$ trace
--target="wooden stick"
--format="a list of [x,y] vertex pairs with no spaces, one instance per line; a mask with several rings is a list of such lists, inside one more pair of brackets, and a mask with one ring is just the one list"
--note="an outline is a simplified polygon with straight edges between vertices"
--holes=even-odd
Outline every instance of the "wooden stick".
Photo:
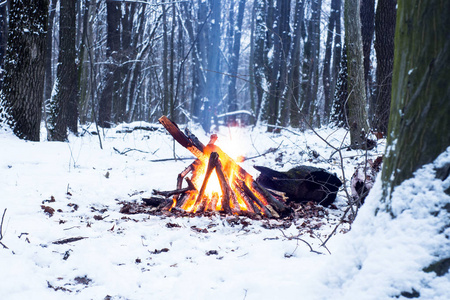
[[209,178],[212,172],[216,166],[216,162],[217,156],[215,159],[213,155],[211,155],[209,160],[208,163],[207,169],[205,175],[201,188],[199,192],[196,200],[194,206],[195,207],[201,203],[202,203],[202,198],[204,194]]
[[221,163],[219,159],[219,154],[215,152],[212,152],[210,156],[212,157],[209,159],[214,159],[216,167],[216,173],[217,173],[222,192],[222,207],[225,212],[226,213],[231,214],[232,212],[230,205],[230,201],[232,201],[234,195],[234,199],[236,197],[229,184],[224,173],[223,172],[223,168]]
[[175,206],[175,207],[180,208],[181,208],[185,201],[189,198],[190,194],[191,193],[183,193],[179,199],[178,198]]
[[188,181],[188,185],[190,181],[190,185],[188,187],[174,190],[170,191],[159,191],[154,189],[153,192],[153,194],[163,196],[167,198],[173,195],[178,198],[178,194],[179,195],[188,191],[195,190],[197,189],[195,187],[190,180]]
[[281,202],[274,197],[265,189],[255,181],[252,182],[253,188],[262,194],[271,206],[282,216],[284,216],[290,213],[290,208],[286,205]]
[[162,116],[159,120],[159,121],[166,129],[172,136],[175,140],[192,153],[198,158],[203,158],[204,156],[203,149],[199,149],[200,147],[199,145],[195,145],[179,128],[177,125],[165,116]]
[[265,216],[270,217],[268,218],[272,217],[272,215],[268,209],[266,207],[254,194],[250,189],[245,183],[246,182],[242,182],[243,189],[248,196],[257,204],[259,208]]
[[247,207],[249,212],[261,215],[261,212],[257,205],[255,205],[254,201],[250,199],[250,197],[245,193],[243,189],[242,184],[239,184],[236,179],[234,182],[234,187],[244,201]]

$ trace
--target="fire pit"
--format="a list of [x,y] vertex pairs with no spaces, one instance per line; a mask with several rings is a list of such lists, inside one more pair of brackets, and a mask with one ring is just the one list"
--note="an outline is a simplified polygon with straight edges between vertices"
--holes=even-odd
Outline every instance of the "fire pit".
[[[195,136],[186,129],[184,134],[175,123],[164,116],[158,120],[174,138],[178,143],[190,151],[197,159],[182,172],[178,176],[176,189],[172,191],[154,191],[155,194],[164,196],[165,204],[162,209],[168,211],[180,211],[193,214],[198,214],[210,212],[219,212],[231,215],[260,216],[270,218],[277,218],[284,217],[290,214],[291,210],[286,204],[283,198],[278,195],[267,190],[260,185],[241,167],[229,156],[216,145],[217,135],[212,135],[208,145],[202,144]],[[183,181],[187,182],[187,187],[183,187]],[[188,174],[192,174],[189,179]]]

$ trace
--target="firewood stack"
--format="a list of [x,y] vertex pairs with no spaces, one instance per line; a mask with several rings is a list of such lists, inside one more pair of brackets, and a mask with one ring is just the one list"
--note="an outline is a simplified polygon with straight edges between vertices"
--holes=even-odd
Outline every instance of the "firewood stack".
[[[174,138],[178,143],[190,151],[197,159],[178,176],[176,190],[165,192],[155,192],[166,197],[173,196],[172,201],[164,209],[172,211],[185,211],[189,213],[203,213],[213,211],[217,211],[232,215],[260,216],[270,218],[280,218],[291,214],[291,210],[286,204],[283,198],[271,193],[256,182],[253,177],[249,174],[215,144],[217,136],[213,134],[209,142],[205,147],[187,128],[184,134],[176,124],[163,115],[159,121]],[[217,191],[211,194],[205,193],[214,170],[216,174],[220,185]],[[182,187],[183,181],[187,181],[187,187]],[[192,178],[187,177],[188,173],[192,173]]]

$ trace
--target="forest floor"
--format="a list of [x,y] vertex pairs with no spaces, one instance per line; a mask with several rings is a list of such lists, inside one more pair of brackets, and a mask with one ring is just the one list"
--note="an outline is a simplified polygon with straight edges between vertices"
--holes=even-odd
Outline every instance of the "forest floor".
[[[120,212],[124,202],[141,202],[143,197],[148,197],[153,189],[170,190],[175,188],[177,175],[191,163],[194,159],[158,161],[175,157],[193,158],[192,154],[175,142],[159,124],[135,123],[121,125],[101,132],[103,151],[94,127],[83,128],[80,137],[70,136],[69,142],[28,142],[17,139],[10,131],[0,130],[0,214],[4,213],[0,241],[6,248],[0,247],[0,299],[282,299],[329,299],[330,291],[341,285],[327,278],[333,267],[331,260],[342,244],[349,243],[345,238],[350,227],[349,223],[342,224],[323,248],[322,244],[339,222],[346,206],[345,193],[340,190],[334,208],[325,208],[322,213],[288,222],[273,220],[254,220],[243,217],[229,217],[218,215],[203,217],[156,216],[147,214],[124,214]],[[216,144],[231,156],[241,155],[248,158],[240,165],[256,178],[258,174],[252,165],[260,165],[284,171],[299,165],[310,165],[326,169],[342,178],[350,179],[357,165],[367,158],[374,159],[384,152],[385,140],[379,140],[376,148],[368,152],[342,150],[344,165],[342,169],[339,156],[321,138],[339,148],[350,141],[344,129],[322,128],[316,132],[285,129],[278,133],[267,133],[264,128],[236,128],[220,127]],[[198,127],[190,126],[191,131],[205,144],[210,138]],[[131,130],[137,126],[151,127],[157,130]]]

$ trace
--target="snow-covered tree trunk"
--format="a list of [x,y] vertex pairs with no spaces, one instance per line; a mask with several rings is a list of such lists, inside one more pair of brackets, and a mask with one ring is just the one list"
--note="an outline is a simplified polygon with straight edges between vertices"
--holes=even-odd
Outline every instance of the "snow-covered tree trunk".
[[335,36],[341,33],[336,32],[337,24],[340,20],[340,1],[336,0],[331,1],[330,13],[327,30],[327,37],[325,47],[325,55],[323,65],[323,73],[322,77],[324,94],[324,120],[327,124],[329,119],[332,103],[332,80],[335,74],[330,70],[332,62],[331,60],[332,54],[333,35]]
[[399,1],[395,42],[395,50],[391,111],[385,163],[383,169],[384,192],[386,196],[386,203],[389,204],[389,196],[394,188],[406,179],[410,178],[415,171],[423,165],[431,162],[450,145],[450,91],[448,65],[450,61],[450,41],[449,37],[450,11],[450,5],[446,2],[435,0],[428,0],[420,6],[413,2],[405,1]]
[[[0,70],[4,69],[3,68],[4,62],[4,57],[6,52],[8,27],[7,20],[8,16],[7,11],[7,2],[3,2],[0,6]],[[0,71],[0,89],[1,89],[3,73],[4,72]]]
[[[450,136],[449,132],[450,124],[450,91],[448,65],[450,61],[450,41],[449,37],[450,12],[450,5],[446,2],[435,0],[428,0],[420,5],[407,1],[399,1],[395,40],[395,54],[392,87],[392,98],[386,156],[382,172],[383,196],[382,201],[385,206],[385,210],[395,217],[399,215],[398,203],[393,203],[394,190],[404,182],[411,178],[419,168],[434,161],[433,172],[437,185],[442,185],[445,193],[450,196],[450,188],[448,184],[450,173],[450,163],[447,157],[447,162],[442,164],[435,161],[441,153],[447,152],[446,157],[450,152]],[[449,228],[450,224],[448,217],[450,210],[450,202],[447,196],[426,212],[441,221],[442,229]],[[450,262],[450,256],[449,252],[443,255],[438,251],[430,254],[436,256],[435,262],[424,268],[424,272],[434,272],[439,276],[449,272]],[[435,199],[424,198],[420,201],[429,202]],[[434,191],[439,191],[439,187],[427,187]],[[426,208],[430,206],[423,202],[422,206]],[[446,233],[442,230],[441,235]]]
[[47,29],[48,1],[46,0],[32,1],[26,0],[14,0],[10,2],[10,14],[7,53],[5,59],[5,70],[6,72],[0,97],[0,118],[8,118],[7,122],[13,129],[15,134],[19,137],[28,140],[39,141],[44,82],[44,65],[46,46],[46,33]]

